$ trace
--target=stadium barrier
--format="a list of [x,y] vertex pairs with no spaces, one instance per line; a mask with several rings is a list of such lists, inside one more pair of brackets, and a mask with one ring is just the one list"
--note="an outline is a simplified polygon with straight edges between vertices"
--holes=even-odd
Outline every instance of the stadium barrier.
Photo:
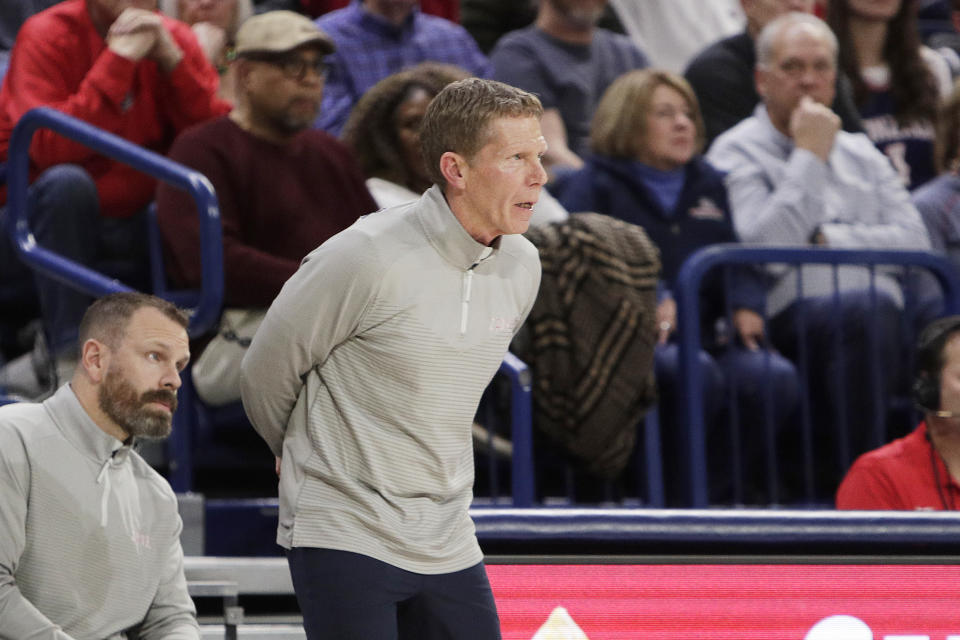
[[[681,267],[675,293],[678,305],[682,392],[678,395],[682,400],[678,409],[682,418],[688,474],[685,488],[690,508],[703,508],[709,505],[708,464],[712,462],[708,455],[707,436],[702,395],[694,391],[701,388],[704,374],[697,356],[701,348],[700,319],[700,287],[705,277],[715,269],[725,269],[729,284],[729,267],[758,266],[807,267],[813,265],[825,265],[832,270],[834,292],[831,297],[838,318],[842,294],[838,292],[839,270],[846,266],[865,267],[869,272],[868,298],[876,304],[878,274],[897,269],[902,282],[915,282],[917,273],[930,273],[940,288],[943,315],[960,312],[960,278],[954,265],[945,257],[926,251],[772,247],[756,247],[730,244],[713,246],[697,251]],[[812,488],[814,448],[807,384],[811,375],[821,375],[815,364],[801,358],[798,366],[801,384],[801,404],[802,470],[805,491],[797,502],[820,506]],[[768,404],[765,420],[767,482],[772,505],[777,505],[777,483],[783,472],[777,454]],[[863,377],[871,381],[875,405],[888,409],[891,401],[899,400],[901,408],[912,410],[910,399],[882,397],[878,382],[879,371],[868,362],[863,364]],[[908,377],[912,371],[912,355],[916,332],[906,321],[902,347],[907,355],[903,368]],[[886,410],[876,412],[873,417],[872,446],[878,446],[887,440],[883,422]],[[855,454],[844,437],[838,437],[839,454],[846,469]],[[909,319],[921,301],[914,298],[905,286],[903,318]],[[744,470],[735,458],[729,462],[729,472],[738,480]],[[803,290],[804,269],[799,267],[795,271],[797,290]],[[875,327],[868,327],[872,354],[877,350]],[[840,330],[835,330],[833,348],[840,349],[842,337]],[[732,418],[729,425],[731,437],[737,438],[737,429]],[[844,406],[839,406],[839,416],[846,415]],[[735,453],[740,447],[736,441],[731,448]],[[799,323],[803,324],[803,313],[799,312]],[[802,355],[805,347],[801,344],[798,350]],[[801,329],[798,340],[805,339]]]

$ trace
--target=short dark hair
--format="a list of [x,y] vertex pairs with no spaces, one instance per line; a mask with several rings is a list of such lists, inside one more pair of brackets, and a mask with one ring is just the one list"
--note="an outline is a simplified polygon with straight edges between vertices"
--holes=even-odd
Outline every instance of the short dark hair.
[[477,78],[468,78],[447,85],[430,103],[422,125],[420,139],[423,156],[429,176],[437,185],[444,186],[446,182],[440,170],[440,158],[447,152],[454,152],[470,159],[487,143],[490,123],[495,119],[509,117],[517,118],[530,117],[541,119],[543,108],[538,98],[532,94],[512,86],[497,81]]
[[189,317],[186,312],[167,300],[148,294],[137,292],[122,292],[107,295],[94,301],[86,311],[81,321],[78,332],[78,348],[82,348],[85,341],[92,338],[114,347],[119,343],[125,333],[128,322],[135,312],[146,307],[156,309],[186,330],[189,324]]
[[946,345],[952,336],[960,332],[960,315],[953,315],[937,319],[928,324],[921,332],[917,340],[915,371],[917,375],[939,376],[946,363],[945,350]]

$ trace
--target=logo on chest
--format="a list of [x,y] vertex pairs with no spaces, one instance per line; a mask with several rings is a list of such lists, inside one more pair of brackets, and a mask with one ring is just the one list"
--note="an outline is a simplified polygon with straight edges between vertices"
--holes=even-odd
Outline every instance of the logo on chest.
[[704,220],[724,220],[724,213],[713,201],[705,197],[701,197],[696,206],[689,209],[689,214],[692,218]]
[[519,323],[519,316],[508,317],[492,316],[488,327],[488,331],[493,334],[499,335],[506,334],[512,334],[517,330]]

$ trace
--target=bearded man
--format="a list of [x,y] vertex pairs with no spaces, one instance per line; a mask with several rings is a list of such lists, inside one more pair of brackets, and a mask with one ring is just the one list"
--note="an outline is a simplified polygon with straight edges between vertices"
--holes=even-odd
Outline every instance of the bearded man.
[[52,639],[137,637],[144,639],[194,640],[200,638],[194,606],[187,592],[180,541],[181,523],[174,494],[168,483],[132,449],[137,438],[164,438],[170,433],[182,371],[189,359],[186,313],[166,301],[139,292],[109,295],[93,303],[84,315],[79,331],[80,359],[72,379],[42,404],[23,403],[0,407],[0,628],[5,639],[46,638]]
[[[286,280],[293,275],[305,255],[362,216],[379,208],[365,187],[364,177],[350,149],[326,132],[311,129],[321,104],[326,79],[326,56],[335,49],[332,40],[304,16],[288,11],[271,11],[248,19],[237,33],[234,64],[237,104],[230,114],[185,131],[173,144],[169,158],[202,172],[216,188],[222,221],[226,311],[218,334],[203,347],[191,372],[199,398],[216,407],[240,400],[239,365],[250,337]],[[189,288],[201,287],[199,218],[192,198],[184,191],[164,183],[157,192],[158,220],[169,257],[168,272],[175,284]]]

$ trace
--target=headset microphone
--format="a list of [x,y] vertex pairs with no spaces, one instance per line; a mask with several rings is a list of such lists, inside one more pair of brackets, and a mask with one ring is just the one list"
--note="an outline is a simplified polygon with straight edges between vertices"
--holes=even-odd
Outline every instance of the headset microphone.
[[933,411],[924,407],[920,407],[935,417],[942,418],[960,418],[960,412],[943,411],[941,410]]
[[911,390],[914,404],[923,411],[936,418],[960,418],[960,412],[941,410],[940,386],[941,382],[941,371],[944,365],[943,354],[946,343],[950,336],[960,330],[960,314],[939,319],[931,323],[923,330],[918,338],[916,354],[916,368]]

